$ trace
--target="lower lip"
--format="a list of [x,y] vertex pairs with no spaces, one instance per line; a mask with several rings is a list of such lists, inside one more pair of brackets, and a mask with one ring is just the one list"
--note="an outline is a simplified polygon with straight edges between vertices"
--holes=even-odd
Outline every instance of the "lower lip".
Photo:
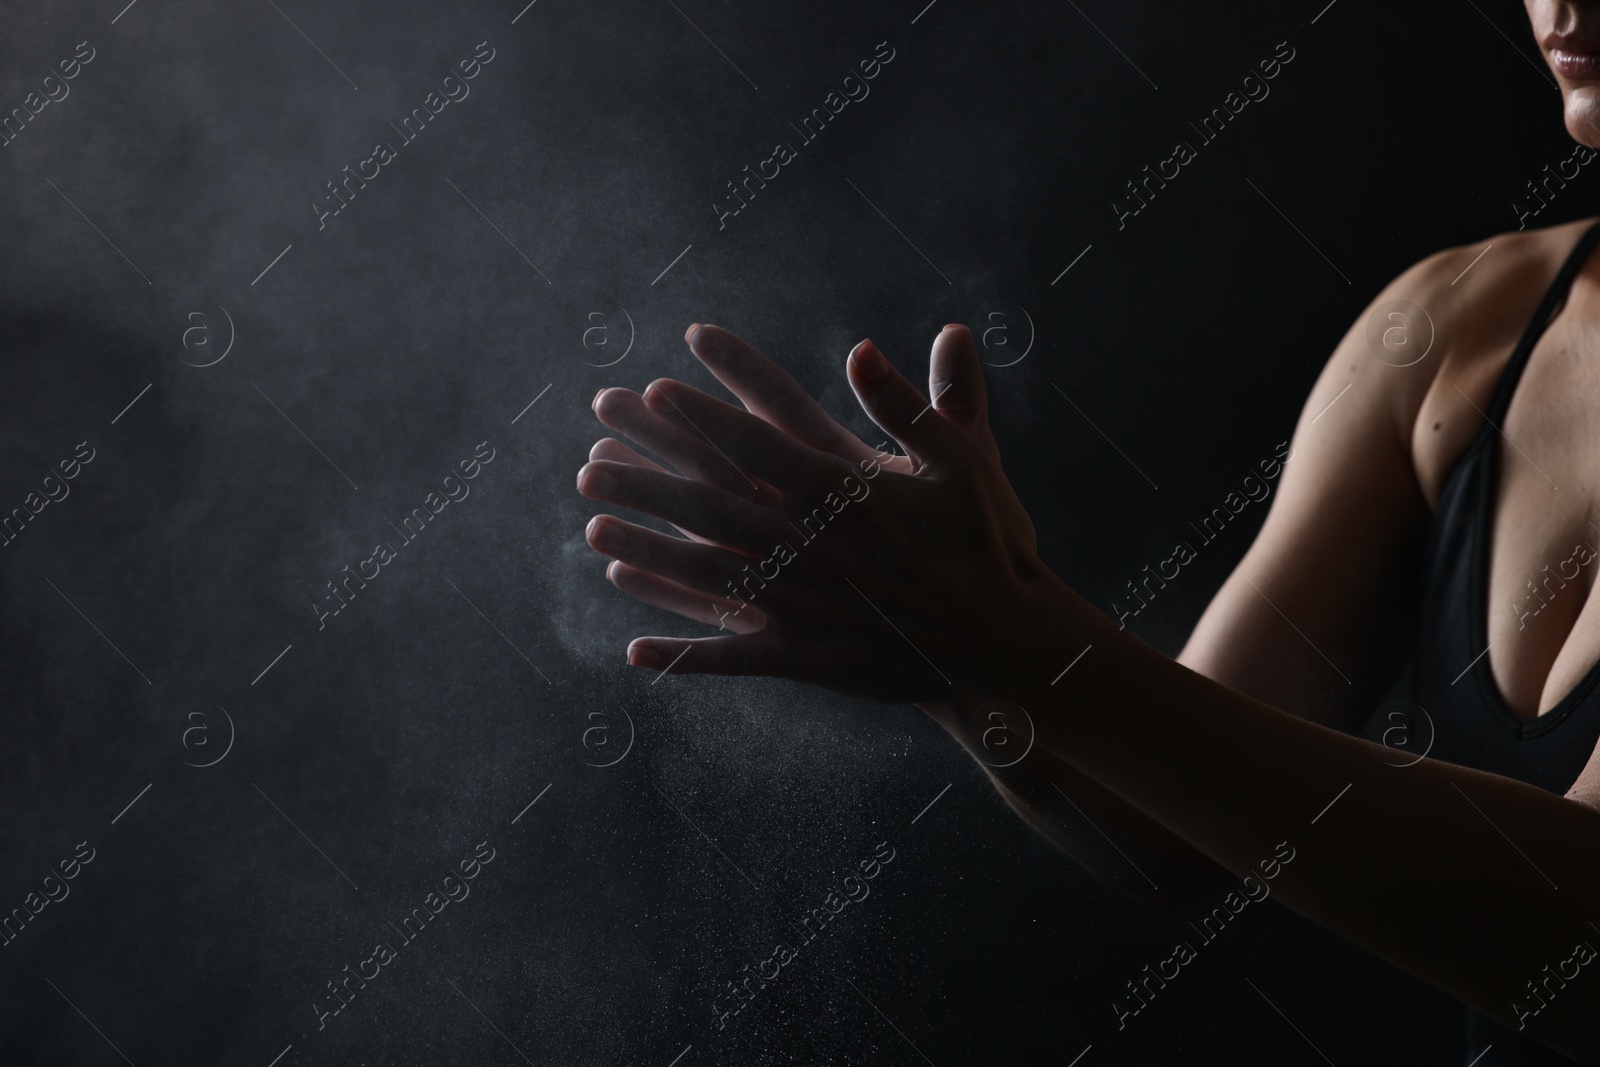
[[1559,75],[1572,80],[1600,80],[1600,52],[1579,53],[1553,49],[1550,53],[1552,64]]

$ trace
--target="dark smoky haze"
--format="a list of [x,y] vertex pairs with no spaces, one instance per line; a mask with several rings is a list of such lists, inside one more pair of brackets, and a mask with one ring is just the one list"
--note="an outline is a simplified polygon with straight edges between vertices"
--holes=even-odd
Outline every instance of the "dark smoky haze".
[[[779,681],[661,674],[624,665],[629,638],[711,632],[634,602],[607,583],[573,479],[602,429],[588,407],[597,390],[670,376],[722,392],[681,341],[690,322],[725,325],[783,364],[851,428],[876,443],[843,377],[846,352],[866,336],[918,380],[939,326],[964,321],[984,344],[994,432],[1052,567],[1153,645],[1173,653],[1265,515],[1275,461],[1326,355],[1385,281],[1427,253],[1515,229],[1546,166],[1578,172],[1538,208],[1538,226],[1587,213],[1595,179],[1576,163],[1518,7],[1331,4],[729,3],[723,0],[380,2],[60,0],[2,6],[0,182],[0,709],[0,1061],[21,1064],[944,1064],[1312,1062],[1308,1046],[1247,984],[1254,981],[1333,1062],[1430,1062],[1429,1036],[1459,1025],[1459,1006],[1268,901],[1247,906],[1213,939],[1194,931],[1218,900],[1153,912],[1104,888],[1009,813],[977,765],[923,714]],[[1135,1019],[1113,1007],[1183,940],[1198,952]],[[1146,573],[1176,576],[1135,603]]]

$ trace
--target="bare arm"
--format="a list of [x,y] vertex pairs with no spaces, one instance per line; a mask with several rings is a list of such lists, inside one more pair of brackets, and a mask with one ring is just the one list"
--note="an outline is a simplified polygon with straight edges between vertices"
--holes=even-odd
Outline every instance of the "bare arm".
[[[773,551],[758,631],[693,640],[641,636],[628,647],[631,665],[704,673],[782,676],[883,701],[1009,701],[1030,709],[1042,748],[1231,872],[1272,881],[1279,901],[1501,1021],[1586,1062],[1600,1062],[1600,1026],[1593,1012],[1597,933],[1589,910],[1600,891],[1600,749],[1567,797],[1485,772],[1425,759],[1401,769],[1382,759],[1386,750],[1202,675],[1146,646],[1061,582],[1031,550],[1031,529],[990,445],[948,419],[921,419],[928,401],[868,342],[854,349],[847,374],[865,411],[913,457],[905,474],[827,454],[681,383],[657,382],[657,398],[782,494],[772,507],[640,468],[596,461],[579,473],[580,492],[664,517],[715,542],[696,545],[603,515],[591,523],[590,544],[635,570],[702,592],[716,589],[795,521],[815,517],[829,528],[800,554]],[[1362,387],[1357,363],[1342,383],[1339,357],[1359,352],[1352,332],[1314,390],[1295,440],[1303,447],[1240,577],[1337,677],[1312,689],[1301,711],[1343,726],[1387,675],[1387,667],[1340,666],[1372,647],[1359,614],[1410,600],[1378,586],[1414,551],[1426,512],[1402,430],[1430,381],[1423,377],[1396,379],[1392,389]],[[1240,666],[1239,686],[1279,686],[1298,672],[1233,654],[1217,636],[1255,620],[1241,635],[1271,639],[1270,617],[1235,595],[1185,654]],[[1347,447],[1366,461],[1360,472],[1314,432],[1344,399],[1360,433]],[[1094,650],[1057,685],[1049,681],[1067,656],[1086,646]],[[1484,367],[1469,365],[1460,377],[1471,388]],[[1395,834],[1396,812],[1421,831]],[[1309,632],[1294,616],[1311,612]]]
[[[1593,1012],[1600,968],[1591,965],[1600,933],[1590,924],[1600,892],[1600,812],[1594,805],[1600,762],[1593,757],[1578,786],[1566,798],[1496,775],[1429,759],[1401,770],[1382,760],[1383,748],[1283,712],[1188,670],[1135,640],[1063,587],[1058,593],[1059,627],[1095,643],[1095,651],[1058,688],[1035,687],[1010,694],[1038,710],[1043,745],[1233,872],[1275,879],[1271,888],[1278,901],[1503,1022],[1587,1063],[1600,1062],[1600,1027]],[[1269,867],[1282,842],[1296,858],[1289,864]],[[1414,831],[1398,833],[1397,812]]]
[[918,706],[950,733],[983,769],[1001,797],[1018,816],[1102,882],[1149,905],[1162,908],[1177,905],[1231,877],[1228,871],[1177,835],[1080,770],[1035,743],[1022,761],[1009,763],[1029,742],[1025,723],[1018,723],[1016,710],[998,711],[999,702],[924,702]]
[[[1015,713],[991,720],[994,703],[967,701],[924,702],[918,706],[962,744],[984,770],[1002,798],[1028,824],[1103,882],[1152,906],[1172,906],[1227,879],[1228,872],[1192,846],[1067,763],[1035,747],[1018,763],[1010,760],[1031,743]],[[754,414],[820,449],[848,459],[879,458],[889,470],[910,470],[906,457],[878,453],[834,421],[786,372],[733,334],[707,326],[693,340],[692,351]],[[594,398],[597,417],[687,475],[757,499],[771,499],[770,487],[739,472],[702,437],[653,411],[642,395],[623,389],[606,389]],[[991,443],[980,360],[970,334],[964,327],[935,345],[930,365],[930,389],[936,410],[950,421],[981,434]],[[760,629],[759,600],[748,606],[729,598],[701,595],[651,573],[616,562],[606,574],[622,590],[647,603],[740,634]],[[590,457],[670,474],[668,469],[615,439],[603,439],[592,449]],[[1030,551],[1035,542],[1024,514],[1019,528]],[[690,530],[679,530],[692,540],[704,540]]]
[[[1353,328],[1308,398],[1294,443],[1296,462],[1281,472],[1276,460],[1256,474],[1265,486],[1282,479],[1263,533],[1206,612],[1179,661],[1221,682],[1315,720],[1355,728],[1392,665],[1385,639],[1406,620],[1405,538],[1351,538],[1346,524],[1319,521],[1319,511],[1352,517],[1373,506],[1392,511],[1412,530],[1423,512],[1391,412],[1395,383],[1363,347]],[[1039,749],[1009,766],[989,742],[1009,738],[1013,752],[1029,743],[1014,711],[995,720],[993,702],[942,700],[918,704],[968,750],[1016,814],[1107,884],[1157,907],[1180,903],[1228,878],[1228,871],[1193,846],[1069,764]],[[692,351],[755,415],[819,449],[850,459],[878,455],[829,417],[789,375],[735,335],[708,326],[692,338]],[[734,467],[689,426],[652,410],[667,407],[656,394],[613,389],[597,395],[595,407],[602,422],[628,435],[689,475],[740,493],[778,495]],[[931,353],[929,393],[943,418],[973,433],[998,457],[990,429],[981,363],[970,333],[963,328],[943,333]],[[619,587],[646,602],[741,633],[760,627],[759,613],[726,598],[707,598],[625,564],[615,562],[607,572]],[[1329,685],[1334,674],[1305,640],[1308,625],[1318,646],[1332,648],[1352,672],[1364,667],[1360,685]],[[590,458],[664,469],[613,439],[597,444]],[[1036,547],[1031,524],[1022,513],[1009,517],[1024,549]],[[1275,603],[1303,623],[1298,633],[1257,590],[1271,584]],[[1378,301],[1416,286],[1416,278],[1402,276]],[[1344,407],[1340,419],[1318,417],[1335,395]],[[1343,396],[1353,366],[1367,372]],[[904,457],[895,457],[887,469],[910,470]],[[1340,428],[1332,443],[1316,426]],[[1352,572],[1368,576],[1364,584],[1347,580]]]
[[[1410,368],[1387,367],[1368,350],[1364,334],[1370,308],[1333,353],[1303,407],[1293,439],[1293,463],[1279,464],[1288,443],[1264,438],[1257,484],[1275,489],[1261,534],[1207,609],[1178,660],[1203,675],[1312,721],[1352,731],[1364,720],[1396,665],[1397,638],[1413,611],[1412,563],[1427,511],[1414,478],[1404,426],[1424,393],[1441,354]],[[995,719],[992,701],[942,699],[918,704],[968,750],[1015,813],[1104,882],[1155,907],[1180,903],[1228,878],[1226,868],[1070,764],[1038,749],[1012,764],[990,742],[1009,740],[1014,752],[1029,742],[1014,710]],[[907,457],[886,458],[837,424],[786,372],[736,336],[715,326],[690,331],[691,351],[755,416],[818,449],[852,461],[877,456],[890,471],[909,472]],[[782,495],[751,472],[739,470],[653,388],[641,394],[610,388],[595,398],[597,416],[690,477],[769,503]],[[998,462],[979,355],[968,330],[942,332],[930,355],[929,394],[944,420],[972,434]],[[763,623],[758,608],[704,595],[619,561],[607,569],[613,583],[641,600],[738,633],[754,633]],[[1437,304],[1434,293],[1459,271],[1458,255],[1443,254],[1405,273],[1373,300],[1373,308],[1399,295]],[[598,442],[590,458],[667,471],[617,440]],[[1005,520],[1019,551],[1037,547],[1030,520],[1019,508]]]
[[[1414,607],[1416,550],[1429,513],[1413,474],[1406,415],[1414,412],[1441,358],[1403,369],[1380,362],[1367,347],[1365,325],[1375,308],[1400,295],[1437,303],[1431,294],[1458,269],[1448,253],[1412,268],[1378,295],[1333,353],[1305,402],[1289,450],[1293,463],[1279,463],[1288,442],[1279,442],[1253,473],[1259,486],[1277,486],[1266,522],[1247,553],[1205,611],[1177,661],[1207,677],[1294,715],[1348,732],[1359,728],[1393,676]],[[992,702],[920,704],[975,756],[1013,810],[1102,880],[1151,904],[1179,903],[1229,877],[1226,868],[1068,763],[1040,751],[1018,766],[996,769],[997,755],[982,743]],[[982,383],[959,380],[942,397],[977,391],[980,408]]]

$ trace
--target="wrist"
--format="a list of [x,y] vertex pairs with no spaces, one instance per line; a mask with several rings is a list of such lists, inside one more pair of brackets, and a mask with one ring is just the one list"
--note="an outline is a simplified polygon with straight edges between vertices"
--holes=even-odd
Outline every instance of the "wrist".
[[966,695],[971,699],[1008,701],[1021,705],[1050,689],[1077,665],[1077,661],[1096,640],[1106,641],[1108,631],[1116,631],[1109,618],[1048,570],[1041,577],[1027,581],[1009,599],[1005,625],[995,627],[994,653],[987,658],[977,690]]
[[1037,740],[1037,731],[1031,717],[1021,706],[1002,699],[991,698],[982,700],[956,699],[922,701],[915,704],[943,728],[965,751],[984,767],[996,782],[1011,777],[1009,769],[1018,766],[1034,748]]

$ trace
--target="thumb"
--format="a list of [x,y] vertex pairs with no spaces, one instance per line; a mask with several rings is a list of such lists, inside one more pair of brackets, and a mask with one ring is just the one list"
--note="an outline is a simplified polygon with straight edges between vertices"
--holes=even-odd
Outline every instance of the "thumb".
[[914,385],[894,368],[870,339],[861,342],[852,350],[848,359],[848,377],[862,407],[877,425],[897,441],[905,452],[916,461],[918,468],[930,465],[941,466],[954,458],[958,431],[942,418],[933,413],[933,406]]
[[988,421],[986,387],[979,353],[970,330],[963,324],[949,324],[934,340],[930,355],[929,394],[937,411],[950,423],[970,433],[986,445],[994,444]]

